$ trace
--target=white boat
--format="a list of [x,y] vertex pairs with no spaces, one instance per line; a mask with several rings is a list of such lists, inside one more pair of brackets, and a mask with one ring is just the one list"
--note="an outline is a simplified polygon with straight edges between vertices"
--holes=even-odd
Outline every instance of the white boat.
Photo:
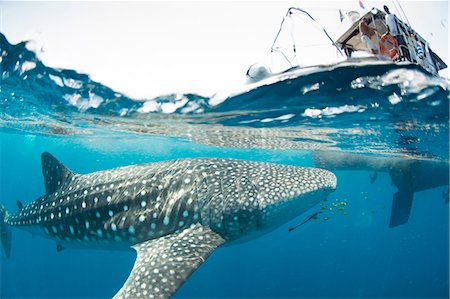
[[366,45],[362,42],[359,27],[360,22],[364,19],[369,20],[369,26],[375,29],[376,33],[371,39],[373,43],[379,45],[380,55],[376,55],[381,58],[387,58],[398,64],[402,65],[402,62],[407,62],[419,65],[433,76],[438,76],[438,72],[448,66],[445,63],[436,53],[432,51],[429,43],[407,24],[394,16],[396,22],[397,28],[395,36],[391,33],[386,22],[386,13],[376,8],[374,8],[352,23],[350,28],[335,41],[336,45],[342,49],[348,58],[356,51],[368,51]]
[[[412,29],[409,25],[397,18],[398,30],[398,35],[392,36],[386,23],[386,13],[378,9],[374,8],[362,15],[354,11],[347,13],[350,25],[346,31],[335,39],[305,10],[291,7],[288,11],[282,22],[271,49],[272,54],[277,54],[286,62],[288,67],[284,70],[272,72],[270,67],[259,64],[251,65],[246,74],[249,85],[242,92],[248,91],[256,87],[315,73],[328,71],[338,68],[353,67],[386,66],[390,69],[401,68],[411,68],[432,76],[439,76],[438,72],[447,67],[446,63],[432,50],[428,42]],[[316,51],[309,45],[307,40],[301,40],[302,45],[298,46],[298,41],[294,41],[295,37],[291,29],[286,29],[286,22],[295,16],[301,19],[300,26],[307,27],[303,29],[308,40],[311,36],[327,46],[327,50]],[[369,25],[376,33],[371,38],[372,43],[379,48],[374,55],[361,40],[360,22],[367,19]],[[293,40],[291,45],[283,48],[278,43],[284,31],[291,31],[284,35],[291,35]],[[309,55],[305,55],[304,50],[309,47],[313,49]],[[416,44],[422,49],[420,55],[417,51]],[[310,63],[314,61],[323,61],[327,61],[323,63]]]

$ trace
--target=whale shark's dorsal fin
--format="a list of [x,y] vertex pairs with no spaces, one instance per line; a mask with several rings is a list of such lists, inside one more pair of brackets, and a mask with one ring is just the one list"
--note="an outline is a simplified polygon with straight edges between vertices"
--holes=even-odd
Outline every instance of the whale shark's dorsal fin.
[[65,166],[51,154],[47,152],[41,154],[42,170],[45,183],[46,193],[52,193],[56,191],[67,179],[71,178],[75,174]]
[[133,247],[137,252],[137,258],[133,268],[126,282],[114,297],[114,299],[123,298],[147,298],[151,294],[156,298],[169,298],[196,269],[202,264],[215,248],[225,242],[221,236],[210,229],[197,224],[192,227],[186,229],[178,233],[165,236],[158,239],[150,240],[137,244]]
[[23,203],[19,200],[15,201],[17,202],[17,204],[19,212],[21,212],[23,209]]

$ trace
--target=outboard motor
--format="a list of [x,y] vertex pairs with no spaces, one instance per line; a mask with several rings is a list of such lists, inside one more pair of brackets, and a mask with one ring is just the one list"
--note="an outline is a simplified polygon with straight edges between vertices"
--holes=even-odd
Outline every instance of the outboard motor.
[[264,65],[257,63],[250,66],[246,74],[247,81],[250,83],[256,82],[266,78],[273,74],[272,73],[269,68]]

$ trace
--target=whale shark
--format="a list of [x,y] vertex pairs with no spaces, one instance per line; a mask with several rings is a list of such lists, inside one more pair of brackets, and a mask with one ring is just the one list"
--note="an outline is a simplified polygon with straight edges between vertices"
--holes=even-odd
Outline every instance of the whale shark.
[[121,167],[87,174],[77,174],[69,169],[48,152],[41,155],[46,194],[28,204],[18,203],[19,213],[9,214],[2,205],[0,211],[0,231],[2,246],[6,255],[10,255],[11,227],[17,227],[55,240],[58,251],[68,248],[134,249],[137,253],[137,258],[129,276],[114,298],[167,298],[174,294],[182,284],[207,258],[215,249],[225,243],[232,243],[237,240],[249,240],[270,231],[303,213],[336,189],[336,177],[332,172],[317,168],[308,168],[243,160],[211,158],[181,159]]
[[[393,194],[391,213],[389,227],[393,228],[408,222],[413,202],[414,193],[441,186],[449,186],[449,161],[410,159],[398,157],[372,156],[339,152],[315,152],[313,155],[315,166],[334,171],[339,170],[363,170],[375,172],[370,177],[370,182],[374,183],[379,172],[387,172],[389,175],[393,184],[398,188],[397,192]],[[448,193],[443,195],[444,199],[448,202]]]

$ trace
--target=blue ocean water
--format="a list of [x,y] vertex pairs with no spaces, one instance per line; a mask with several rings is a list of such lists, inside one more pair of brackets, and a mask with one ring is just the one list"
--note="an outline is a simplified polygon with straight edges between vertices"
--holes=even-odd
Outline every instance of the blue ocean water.
[[[317,155],[333,153],[357,154],[371,161],[376,159],[448,163],[449,141],[449,86],[446,80],[429,76],[414,66],[373,65],[335,68],[297,78],[291,78],[229,97],[208,98],[193,94],[176,94],[138,101],[121,94],[77,72],[46,67],[24,43],[12,45],[0,34],[1,63],[0,120],[0,202],[11,212],[17,211],[16,200],[28,203],[45,193],[39,155],[45,151],[50,152],[72,170],[84,173],[126,165],[189,157],[225,157],[302,166],[315,166]],[[374,171],[354,164],[352,169],[335,170],[338,180],[337,190],[311,211],[255,240],[218,248],[175,294],[176,298],[449,298],[449,234],[448,183],[415,192],[409,222],[389,229],[393,193],[397,191],[388,172],[379,171],[373,183]],[[64,250],[58,253],[54,242],[14,228],[11,258],[1,257],[0,298],[111,298],[124,283],[134,263],[136,254],[132,251]],[[287,231],[315,211],[322,212],[317,219],[309,221],[292,232]],[[437,182],[443,174],[425,167],[422,176]]]

